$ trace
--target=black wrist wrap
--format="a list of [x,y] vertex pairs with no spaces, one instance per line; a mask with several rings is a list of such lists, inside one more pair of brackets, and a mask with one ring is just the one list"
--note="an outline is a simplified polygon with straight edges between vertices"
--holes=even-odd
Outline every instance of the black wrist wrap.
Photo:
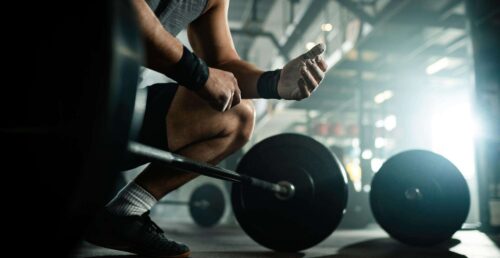
[[261,98],[272,99],[281,99],[281,98],[278,93],[278,82],[280,78],[281,69],[276,70],[264,72],[259,78],[257,84],[257,89],[258,93]]
[[198,57],[188,49],[184,45],[183,50],[183,54],[180,60],[173,66],[173,70],[171,74],[168,74],[168,76],[177,81],[180,85],[184,86],[189,89],[195,91],[201,89],[205,84],[209,76],[209,72],[208,67],[204,61]]

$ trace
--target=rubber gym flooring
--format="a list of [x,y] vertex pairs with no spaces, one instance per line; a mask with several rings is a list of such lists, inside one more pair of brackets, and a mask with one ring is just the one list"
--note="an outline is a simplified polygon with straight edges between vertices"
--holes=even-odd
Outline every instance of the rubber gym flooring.
[[[190,246],[193,258],[224,258],[228,257],[241,258],[269,258],[273,257],[284,258],[326,258],[349,257],[433,257],[483,257],[500,258],[500,236],[487,235],[476,230],[458,231],[450,242],[431,248],[417,248],[401,244],[389,238],[387,234],[375,225],[362,230],[336,230],[328,239],[316,246],[301,253],[276,253],[261,247],[253,241],[237,226],[221,225],[208,229],[203,229],[191,224],[173,224],[156,220],[171,239],[186,243]],[[102,248],[83,242],[73,255],[74,258],[139,257],[129,253]]]

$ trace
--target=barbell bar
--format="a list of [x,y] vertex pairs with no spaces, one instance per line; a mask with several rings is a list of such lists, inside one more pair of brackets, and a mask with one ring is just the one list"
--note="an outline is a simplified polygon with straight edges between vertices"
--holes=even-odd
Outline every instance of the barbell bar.
[[285,200],[290,198],[293,196],[295,187],[288,182],[273,183],[245,175],[237,173],[233,171],[206,163],[193,160],[173,153],[136,142],[130,141],[128,145],[128,149],[130,152],[152,160],[161,161],[184,171],[197,173],[202,175],[235,183],[241,183],[250,186],[257,187],[264,190],[273,192],[281,199]]

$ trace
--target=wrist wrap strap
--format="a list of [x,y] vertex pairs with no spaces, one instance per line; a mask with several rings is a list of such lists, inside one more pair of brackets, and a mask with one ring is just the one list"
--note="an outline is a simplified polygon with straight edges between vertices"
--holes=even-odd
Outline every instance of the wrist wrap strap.
[[168,76],[177,81],[180,85],[184,86],[189,89],[195,91],[201,89],[205,84],[209,76],[209,72],[208,67],[204,61],[198,57],[188,49],[184,45],[183,50],[183,54],[180,60],[174,65],[172,70],[172,74],[168,74]]
[[278,82],[280,78],[281,69],[277,69],[279,70],[264,72],[259,78],[257,84],[257,89],[258,93],[261,98],[272,99],[281,99],[281,98],[278,93]]

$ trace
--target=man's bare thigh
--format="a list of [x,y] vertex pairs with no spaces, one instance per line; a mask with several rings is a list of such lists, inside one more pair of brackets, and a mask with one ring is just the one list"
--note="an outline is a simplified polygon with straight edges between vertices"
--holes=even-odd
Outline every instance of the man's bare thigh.
[[182,87],[179,87],[171,104],[167,117],[167,132],[168,146],[170,150],[175,151],[184,147],[192,143],[223,136],[232,132],[232,130],[237,130],[241,112],[247,112],[247,109],[251,109],[252,103],[250,100],[242,100],[242,102],[228,111],[222,112],[214,110],[206,101],[202,99],[195,93]]

